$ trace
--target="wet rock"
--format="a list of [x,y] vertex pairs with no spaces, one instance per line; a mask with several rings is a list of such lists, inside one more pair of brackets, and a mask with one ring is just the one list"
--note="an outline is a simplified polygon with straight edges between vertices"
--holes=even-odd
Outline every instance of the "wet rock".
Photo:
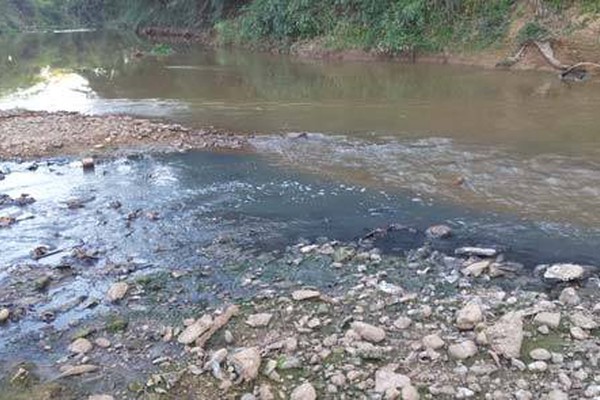
[[556,313],[550,312],[541,312],[536,315],[534,319],[534,323],[538,325],[544,325],[554,329],[556,329],[560,326],[561,314],[557,312]]
[[569,316],[571,323],[575,326],[584,329],[588,330],[592,330],[598,328],[598,325],[593,318],[589,316],[582,312],[575,312]]
[[128,284],[125,282],[117,282],[112,284],[107,293],[107,297],[108,301],[112,302],[116,302],[122,300],[125,296],[129,288]]
[[261,363],[261,357],[259,349],[256,347],[242,349],[230,355],[229,360],[238,375],[240,381],[247,382],[254,380],[258,375]]
[[467,340],[460,343],[450,345],[448,349],[448,354],[453,358],[459,360],[464,360],[472,357],[477,354],[478,350],[476,345],[472,340]]
[[471,302],[457,312],[456,319],[456,325],[458,329],[463,330],[472,330],[479,323],[483,320],[483,315],[482,311],[480,307],[477,303]]
[[205,315],[197,321],[190,325],[181,333],[177,339],[179,343],[187,345],[193,343],[197,339],[204,333],[209,330],[212,325],[213,321],[212,317],[209,315]]
[[62,373],[60,374],[58,378],[62,378],[81,375],[97,371],[99,368],[98,366],[90,364],[81,364],[83,365],[71,366],[66,366],[63,368],[61,368]]
[[450,237],[452,234],[452,230],[449,226],[441,224],[439,225],[435,225],[428,228],[427,227],[426,234],[427,236],[432,239],[442,239]]
[[486,258],[495,257],[499,252],[495,249],[491,248],[469,247],[463,247],[455,250],[455,254],[461,256],[471,256],[482,257]]
[[320,292],[319,292],[315,290],[295,290],[297,291],[292,292],[292,299],[296,301],[301,301],[311,299],[318,298],[321,296]]
[[549,281],[555,281],[566,282],[578,280],[584,278],[585,270],[582,266],[574,264],[554,264],[546,269],[544,273],[544,278]]
[[473,263],[461,270],[461,273],[466,276],[478,277],[490,266],[491,262],[492,261],[481,261],[479,262]]
[[523,322],[521,313],[515,312],[511,312],[504,315],[500,320],[490,327],[487,328],[486,333],[492,348],[496,353],[505,357],[508,359],[514,359],[519,358],[524,335],[523,330]]
[[437,350],[443,348],[445,344],[444,342],[439,335],[435,334],[431,334],[424,337],[422,341],[423,345],[427,348],[434,349],[432,350]]
[[573,288],[569,287],[564,289],[563,290],[559,297],[559,301],[563,304],[567,305],[574,306],[578,305],[581,301],[580,297],[578,296],[577,291]]
[[292,392],[290,396],[290,400],[317,400],[317,394],[315,389],[312,384],[307,382],[295,388]]
[[4,308],[0,309],[0,323],[4,323],[9,319],[10,315],[10,310],[7,308]]
[[552,358],[552,354],[547,350],[542,348],[537,348],[530,351],[529,355],[533,360],[540,361],[547,361],[551,359]]
[[270,322],[271,320],[273,315],[269,313],[261,313],[257,314],[254,314],[249,316],[246,321],[246,324],[252,327],[263,327],[267,326]]
[[95,166],[95,160],[91,157],[86,157],[81,160],[83,170],[86,171],[90,171],[94,170]]
[[93,346],[91,342],[88,340],[84,338],[80,338],[73,341],[69,347],[70,352],[83,355],[92,350]]
[[351,325],[352,330],[353,330],[363,339],[370,342],[375,343],[381,342],[385,339],[386,335],[385,331],[381,328],[362,322],[353,322]]
[[399,374],[384,368],[383,368],[376,371],[375,378],[375,392],[380,393],[385,393],[391,389],[401,389],[410,384],[411,382],[409,377],[405,375]]

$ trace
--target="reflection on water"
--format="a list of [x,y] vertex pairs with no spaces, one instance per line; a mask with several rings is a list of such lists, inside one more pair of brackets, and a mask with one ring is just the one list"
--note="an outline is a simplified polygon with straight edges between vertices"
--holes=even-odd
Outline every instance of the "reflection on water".
[[[600,94],[596,80],[572,86],[561,83],[554,74],[479,70],[447,66],[407,65],[388,63],[337,63],[303,62],[284,57],[223,50],[211,51],[184,45],[169,57],[134,57],[139,50],[147,52],[153,46],[134,37],[108,32],[32,35],[3,39],[1,45],[14,60],[0,59],[0,93],[4,93],[0,107],[66,109],[94,113],[124,112],[162,117],[197,125],[212,125],[241,132],[280,133],[284,131],[315,132],[307,141],[260,137],[255,143],[259,149],[290,164],[368,186],[405,188],[419,194],[487,210],[504,211],[542,222],[564,222],[600,226],[600,215],[594,212],[600,189],[600,136],[597,131]],[[48,66],[53,70],[69,71],[64,80],[39,82],[41,69]],[[461,187],[451,184],[461,177],[466,181]]]

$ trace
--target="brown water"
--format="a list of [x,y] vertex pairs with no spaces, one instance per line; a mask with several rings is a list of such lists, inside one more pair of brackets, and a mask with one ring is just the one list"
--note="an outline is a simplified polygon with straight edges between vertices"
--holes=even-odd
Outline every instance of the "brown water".
[[[540,222],[572,224],[600,228],[600,113],[600,86],[596,80],[570,85],[561,83],[553,73],[493,71],[463,67],[385,63],[337,63],[299,61],[288,57],[223,50],[215,51],[189,46],[175,48],[173,55],[134,57],[134,50],[142,49],[148,54],[153,45],[116,33],[74,33],[55,35],[34,35],[5,39],[0,44],[0,108],[62,109],[101,114],[119,112],[166,118],[199,126],[210,125],[235,131],[260,133],[255,142],[258,149],[284,163],[331,177],[372,187],[406,189],[423,198],[441,200],[483,210],[506,212]],[[309,132],[308,138],[293,140],[285,137],[284,132]],[[458,178],[465,180],[463,185],[455,185]]]

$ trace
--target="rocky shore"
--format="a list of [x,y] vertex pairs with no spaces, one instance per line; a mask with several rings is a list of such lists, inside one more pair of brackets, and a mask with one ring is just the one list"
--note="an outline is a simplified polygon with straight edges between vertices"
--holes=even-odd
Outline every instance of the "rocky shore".
[[[453,255],[444,255],[425,246],[402,257],[383,254],[369,242],[341,243],[322,240],[317,243],[300,243],[281,252],[255,253],[216,243],[202,250],[213,257],[215,264],[185,271],[169,270],[143,275],[120,271],[102,299],[83,298],[75,307],[107,306],[107,313],[72,324],[66,331],[48,331],[38,339],[39,350],[51,354],[54,362],[44,368],[32,363],[19,363],[2,381],[12,399],[27,393],[35,398],[94,399],[165,398],[292,400],[335,399],[572,399],[599,398],[600,306],[598,271],[593,267],[565,264],[538,267],[533,271],[524,271],[493,249],[461,248]],[[210,290],[191,284],[227,268],[240,270],[239,283],[250,295],[239,297],[213,287],[221,301],[203,306],[184,304],[177,300],[187,292]],[[28,272],[14,269],[2,286],[1,330],[20,324],[20,304],[39,290],[41,284],[24,285]],[[317,267],[330,268],[339,276],[339,285],[328,288],[305,287],[294,272]],[[57,266],[48,265],[54,283],[61,279]],[[290,279],[272,277],[273,271],[284,271]]]
[[139,149],[147,151],[161,151],[165,150],[180,151],[195,149],[212,149],[241,150],[247,145],[243,137],[211,129],[190,129],[177,124],[150,120],[121,115],[90,116],[76,113],[64,112],[38,112],[13,110],[14,111],[0,111],[0,159],[32,159],[37,157],[60,156],[72,156],[114,154],[124,150]]

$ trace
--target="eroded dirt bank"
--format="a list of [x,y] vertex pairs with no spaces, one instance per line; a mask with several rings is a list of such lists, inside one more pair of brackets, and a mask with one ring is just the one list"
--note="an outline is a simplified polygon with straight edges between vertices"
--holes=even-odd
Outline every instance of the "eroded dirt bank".
[[181,151],[195,149],[213,149],[242,150],[247,144],[243,137],[211,129],[192,129],[176,124],[121,115],[89,116],[77,113],[63,112],[37,112],[16,110],[0,112],[0,158],[9,159],[21,158],[32,159],[37,157],[60,156],[77,156],[116,153],[120,151],[133,148],[158,151],[165,150]]

